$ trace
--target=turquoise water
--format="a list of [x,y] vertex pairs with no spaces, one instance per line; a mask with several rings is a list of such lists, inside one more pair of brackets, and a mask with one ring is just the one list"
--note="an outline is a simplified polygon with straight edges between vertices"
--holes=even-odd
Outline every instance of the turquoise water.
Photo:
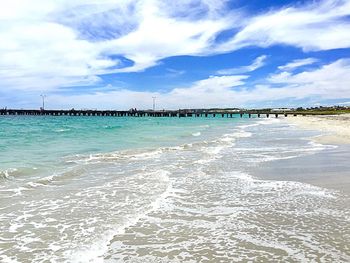
[[[248,171],[257,171],[275,161],[313,156],[318,153],[337,150],[336,146],[313,143],[308,137],[319,134],[313,131],[301,131],[291,126],[282,119],[200,118],[157,118],[83,117],[1,116],[0,124],[0,262],[250,262],[349,262],[350,212],[349,197],[339,192],[299,182],[278,180],[265,180],[251,176]],[[302,177],[302,169],[298,169],[295,176]]]
[[90,154],[115,151],[120,150],[152,147],[171,146],[199,140],[205,136],[209,136],[219,130],[227,128],[242,120],[237,119],[215,118],[206,119],[200,118],[160,118],[96,117],[47,117],[29,116],[19,117],[0,117],[0,156],[1,162],[0,170],[22,167],[37,167],[53,165],[63,157],[78,154]]

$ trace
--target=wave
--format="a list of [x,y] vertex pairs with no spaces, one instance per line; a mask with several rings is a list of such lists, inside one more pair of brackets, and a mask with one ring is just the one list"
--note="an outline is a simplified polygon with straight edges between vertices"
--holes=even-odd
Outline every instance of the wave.
[[53,131],[57,133],[62,133],[67,132],[72,130],[68,128],[60,128],[62,129],[57,129]]
[[[222,135],[221,138],[210,141],[202,141],[184,144],[176,146],[153,148],[155,149],[142,149],[128,150],[105,153],[101,153],[86,155],[82,155],[66,156],[63,160],[67,165],[71,164],[71,166],[60,172],[57,171],[50,175],[26,183],[25,189],[35,189],[39,187],[50,186],[51,184],[81,176],[85,173],[89,173],[90,170],[95,168],[96,163],[102,165],[112,163],[123,163],[128,164],[131,162],[138,162],[148,160],[155,160],[159,158],[164,154],[174,152],[180,157],[183,153],[191,150],[202,152],[206,155],[200,159],[195,161],[195,163],[202,164],[208,163],[223,156],[219,154],[226,148],[232,147],[236,139],[251,136],[251,133],[240,130],[235,130],[234,132]],[[6,177],[8,177],[8,173],[6,173]]]
[[[134,161],[138,161],[156,158],[167,152],[177,151],[198,150],[207,151],[212,151],[215,146],[221,149],[233,146],[234,141],[239,138],[244,138],[252,136],[252,133],[240,129],[236,129],[229,133],[221,135],[220,134],[220,138],[209,141],[205,140],[196,142],[182,144],[182,145],[175,146],[141,149],[125,150],[113,152],[105,153],[101,153],[86,155],[81,155],[69,156],[64,158],[65,162],[70,163],[82,164],[95,163],[105,162],[128,161],[126,162]],[[198,132],[191,135],[198,136],[202,133]]]
[[81,166],[75,166],[65,169],[66,170],[60,172],[56,172],[50,175],[45,177],[39,178],[37,180],[29,182],[26,184],[29,189],[31,188],[35,188],[39,187],[48,186],[52,183],[59,182],[65,180],[69,180],[73,178],[75,178],[82,175],[88,170],[87,167]]
[[[321,188],[298,182],[261,180],[254,178],[250,175],[239,171],[234,171],[206,177],[201,173],[197,176],[193,174],[187,176],[186,180],[182,181],[181,189],[191,189],[193,194],[186,192],[181,195],[169,195],[160,209],[150,217],[139,218],[140,222],[131,226],[126,235],[118,236],[109,243],[110,250],[104,257],[111,257],[111,261],[120,262],[126,256],[132,262],[143,259],[146,263],[145,257],[136,252],[141,248],[159,252],[160,256],[156,252],[149,262],[161,262],[163,253],[174,252],[174,258],[180,262],[182,248],[187,246],[187,257],[194,260],[203,247],[207,247],[212,253],[229,251],[224,261],[230,262],[242,255],[248,257],[253,253],[259,254],[263,251],[267,252],[277,248],[284,252],[282,257],[287,261],[291,258],[295,259],[296,253],[303,256],[302,250],[310,249],[314,244],[317,249],[326,242],[314,232],[311,240],[303,239],[306,227],[318,225],[320,220],[327,212],[325,203],[330,202],[338,196],[332,192]],[[258,244],[265,244],[264,248],[255,251],[248,242],[246,250],[237,247],[236,243],[230,243],[233,239],[244,242],[249,241]],[[206,245],[215,240],[217,245],[211,249]],[[336,210],[330,210],[326,217],[330,217]],[[139,237],[144,243],[132,242]],[[345,213],[336,215],[343,220]],[[282,233],[286,238],[280,239]],[[223,240],[228,242],[217,242],[217,240]],[[295,244],[301,248],[295,249]],[[163,205],[167,201],[170,205]],[[287,232],[290,225],[291,231]],[[301,240],[295,239],[296,235]],[[322,209],[318,210],[319,205]],[[306,216],[307,220],[303,220]]]
[[129,215],[125,220],[125,223],[120,225],[116,225],[107,231],[102,234],[101,237],[91,244],[85,244],[85,247],[80,246],[79,248],[64,252],[65,256],[69,259],[69,262],[98,262],[102,261],[102,256],[108,251],[110,243],[112,243],[115,236],[125,234],[126,228],[136,225],[136,223],[147,216],[147,215],[160,208],[163,202],[172,194],[173,190],[173,186],[170,180],[169,176],[170,172],[169,171],[161,169],[153,173],[148,173],[149,176],[153,175],[161,181],[165,182],[167,185],[164,191],[148,205],[141,213]]
[[120,129],[124,127],[121,125],[106,125],[102,127],[105,129],[109,129],[111,130],[116,129]]
[[3,170],[0,171],[0,181],[1,179],[6,180],[14,180],[19,178],[23,176],[28,176],[28,174],[30,174],[36,171],[38,169],[35,167],[20,167],[16,168],[10,168]]
[[[176,152],[176,158],[180,157],[186,152],[190,151],[202,153],[202,156],[195,160],[194,163],[202,165],[210,163],[218,159],[223,157],[223,150],[233,147],[235,154],[239,153],[246,161],[255,163],[286,159],[296,158],[307,154],[311,154],[315,152],[333,147],[334,146],[324,145],[310,141],[307,148],[287,149],[281,147],[247,148],[241,148],[234,147],[237,139],[251,137],[253,133],[245,130],[248,128],[263,124],[274,123],[280,120],[272,120],[260,121],[256,123],[238,126],[229,133],[223,134],[217,139],[206,141],[206,140],[174,146],[142,149],[124,150],[115,152],[68,156],[63,159],[65,163],[74,165],[61,172],[57,172],[50,175],[31,182],[27,183],[27,187],[32,188],[36,188],[42,186],[48,186],[53,183],[83,175],[85,173],[89,173],[89,170],[94,169],[94,165],[99,164],[103,165],[112,163],[129,164],[134,162],[136,164],[143,161],[150,160],[154,161],[160,159],[164,154]],[[4,178],[9,178],[10,172],[14,172],[17,170],[8,170],[0,174]],[[86,165],[92,165],[90,168]]]
[[18,170],[19,169],[14,168],[10,168],[2,171],[0,171],[0,178],[3,179],[9,179],[15,175]]
[[[48,176],[27,183],[25,188],[32,189],[47,186],[66,180],[87,174],[95,168],[96,164],[100,164],[99,167],[103,167],[106,164],[114,164],[129,165],[131,162],[138,166],[138,162],[143,162],[149,160],[153,162],[160,159],[165,154],[174,152],[177,160],[186,153],[190,151],[194,153],[201,153],[198,159],[194,159],[193,163],[206,166],[216,160],[223,157],[224,150],[231,148],[233,152],[228,154],[239,154],[245,161],[256,163],[295,158],[333,147],[334,146],[324,145],[310,141],[308,143],[309,147],[294,149],[279,147],[248,148],[234,147],[237,139],[250,137],[254,134],[245,129],[256,126],[266,122],[259,121],[259,123],[238,126],[230,132],[222,135],[217,139],[207,141],[205,140],[175,146],[141,149],[126,150],[106,153],[101,153],[85,155],[76,155],[63,158],[64,163],[71,165],[63,171],[54,173]],[[0,177],[7,179],[18,170],[16,169],[10,169],[0,172]],[[148,164],[142,164],[143,166]]]

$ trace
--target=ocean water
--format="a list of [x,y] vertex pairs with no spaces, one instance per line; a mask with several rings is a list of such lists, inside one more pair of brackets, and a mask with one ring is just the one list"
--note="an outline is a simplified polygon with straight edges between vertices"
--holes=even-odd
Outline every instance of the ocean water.
[[336,146],[313,143],[309,138],[318,134],[311,131],[301,131],[279,119],[201,118],[132,118],[110,117],[15,117],[1,116],[0,121],[0,262],[350,262],[350,198],[342,192],[318,187],[303,182],[276,180],[263,180],[249,174],[249,170],[267,166],[272,161],[310,156],[325,151],[334,150]]

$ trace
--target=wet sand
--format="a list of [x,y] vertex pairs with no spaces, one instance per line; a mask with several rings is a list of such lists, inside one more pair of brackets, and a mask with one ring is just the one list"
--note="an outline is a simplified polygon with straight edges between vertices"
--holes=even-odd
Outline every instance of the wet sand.
[[311,184],[317,186],[340,191],[350,196],[350,146],[344,145],[334,149],[324,151],[311,155],[289,159],[272,161],[263,163],[258,167],[252,167],[249,173],[259,178],[270,180],[297,181]]
[[339,144],[350,144],[350,114],[344,114],[340,115],[336,115],[316,116],[298,116],[285,119],[290,123],[296,125],[302,129],[315,130],[321,131],[324,135],[314,138],[315,141],[322,143]]
[[311,138],[314,142],[324,144],[338,146],[333,149],[328,149],[312,155],[283,160],[278,160],[265,163],[258,167],[252,168],[249,172],[253,175],[260,178],[270,180],[277,180],[296,181],[308,183],[317,186],[337,190],[350,196],[350,114],[343,115],[313,116],[302,116],[287,118],[284,120],[299,129],[314,130],[322,134]]

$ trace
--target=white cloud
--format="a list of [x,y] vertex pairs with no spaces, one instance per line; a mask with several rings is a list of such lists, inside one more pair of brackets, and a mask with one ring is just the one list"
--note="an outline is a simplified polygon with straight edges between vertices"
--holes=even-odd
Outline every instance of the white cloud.
[[176,88],[167,93],[140,91],[133,91],[125,89],[120,89],[108,92],[96,92],[92,94],[76,95],[51,95],[47,97],[49,107],[56,108],[64,107],[65,108],[85,108],[87,104],[90,108],[107,108],[128,109],[134,107],[145,109],[152,107],[152,96],[157,97],[157,109],[168,108],[176,109],[181,108],[193,108],[214,107],[218,105],[231,105],[232,101],[231,93],[234,88],[243,85],[248,76],[244,75],[236,75],[234,76],[213,76],[206,79],[200,80],[193,83],[188,87],[182,87]]
[[48,105],[53,108],[57,107],[72,108],[84,108],[87,106],[93,108],[101,108],[102,104],[104,108],[123,109],[134,107],[142,109],[152,108],[152,97],[157,96],[157,109],[170,108],[170,109],[187,108],[231,107],[248,107],[253,103],[270,103],[281,100],[294,100],[307,99],[312,97],[320,100],[350,98],[350,90],[349,86],[350,80],[350,59],[342,59],[316,69],[296,74],[292,74],[288,72],[276,74],[270,77],[268,84],[259,84],[253,87],[248,88],[245,82],[249,76],[245,75],[221,76],[213,76],[207,79],[197,81],[187,87],[182,87],[176,88],[167,93],[139,91],[132,91],[123,89],[106,92],[98,92],[91,94],[68,96],[58,95],[53,95],[48,97]]
[[313,64],[319,61],[318,59],[312,58],[308,58],[304,59],[300,59],[294,60],[292,62],[285,64],[287,65],[279,66],[278,69],[286,71],[291,71],[299,67],[300,67]]
[[[88,85],[92,85],[101,81],[99,74],[140,71],[157,64],[161,59],[173,56],[186,55],[202,56],[232,51],[247,46],[255,46],[266,47],[278,44],[285,44],[299,47],[306,51],[311,50],[324,50],[350,47],[350,1],[337,1],[327,0],[302,6],[284,8],[255,16],[250,16],[240,10],[227,10],[226,1],[200,0],[147,0],[143,1],[131,0],[60,0],[13,0],[2,1],[0,12],[0,90],[20,89],[24,92],[44,90],[51,91],[60,87]],[[264,65],[265,57],[261,55],[250,65],[219,72],[225,76],[209,78],[175,90],[168,94],[156,93],[165,107],[188,107],[241,104],[254,100],[258,101],[291,97],[320,96],[325,98],[350,96],[347,88],[349,67],[347,60],[341,60],[316,70],[297,74],[283,72],[270,78],[272,84],[284,85],[284,88],[273,88],[269,86],[258,86],[253,89],[241,87],[237,90],[231,87],[242,85],[247,76],[227,76],[252,71]],[[146,105],[154,93],[123,90],[118,91],[72,96],[57,95],[57,105],[67,105],[66,100],[71,100],[71,104],[84,105],[102,104],[124,106]],[[222,32],[234,29],[239,33],[218,43],[214,40]],[[293,64],[282,66],[281,70],[292,70],[298,61]],[[131,61],[131,66],[127,65],[121,57]],[[120,98],[125,100],[124,104],[120,103]]]
[[[0,81],[2,87],[21,89],[43,89],[82,84],[84,83],[89,84],[94,83],[97,79],[96,72],[107,67],[116,65],[119,61],[113,61],[105,57],[100,57],[100,51],[94,44],[84,40],[79,40],[72,29],[56,23],[46,22],[35,22],[27,24],[24,20],[18,23],[6,25],[2,25],[0,31]],[[6,30],[2,28],[6,26]]]
[[310,71],[306,71],[296,74],[292,74],[288,72],[284,72],[270,76],[269,81],[275,84],[282,84],[289,88],[296,98],[301,98],[313,96],[319,96],[323,98],[329,99],[350,98],[350,87],[349,89],[350,78],[349,74],[350,70],[350,59],[341,59],[332,63],[325,65],[320,68]]
[[247,46],[252,46],[266,47],[278,44],[284,44],[299,47],[306,51],[325,50],[350,47],[350,22],[348,18],[350,14],[350,1],[346,0],[327,0],[323,1],[314,1],[310,4],[297,7],[289,7],[271,11],[251,18],[246,20],[246,25],[230,40],[217,49],[221,51],[227,50],[238,49]]
[[257,57],[252,63],[251,65],[238,67],[236,68],[232,68],[224,69],[217,71],[217,74],[222,75],[239,74],[244,73],[251,72],[255,70],[264,66],[265,65],[265,61],[267,57],[266,55],[262,55],[262,56]]
[[[108,41],[104,44],[109,53],[120,53],[129,59],[135,62],[134,66],[114,70],[110,72],[121,72],[140,71],[156,64],[159,60],[170,56],[187,55],[201,55],[211,53],[209,49],[212,44],[213,39],[219,32],[232,27],[232,22],[237,19],[231,13],[230,17],[226,15],[220,17],[213,15],[216,9],[216,5],[212,8],[213,1],[206,7],[211,11],[207,14],[198,18],[192,17],[187,13],[185,19],[178,17],[173,17],[172,15],[182,11],[181,5],[174,5],[174,7],[181,6],[180,10],[173,10],[169,8],[161,9],[165,4],[158,5],[153,2],[144,1],[141,6],[140,13],[141,21],[135,30],[119,38]],[[195,2],[200,3],[200,1],[184,1],[193,5]],[[201,9],[200,6],[195,9]]]
[[[224,30],[231,27],[235,17],[231,12],[229,17],[224,4],[219,4],[214,1],[202,0],[162,1],[151,0],[145,1],[130,0],[126,1],[110,0],[45,1],[33,0],[13,0],[2,3],[0,14],[0,83],[2,87],[31,90],[36,89],[47,90],[69,85],[90,85],[99,80],[98,75],[107,73],[140,71],[157,64],[160,59],[178,55],[199,55],[207,53],[215,35]],[[120,60],[121,56],[132,61],[133,65],[127,66]]]

